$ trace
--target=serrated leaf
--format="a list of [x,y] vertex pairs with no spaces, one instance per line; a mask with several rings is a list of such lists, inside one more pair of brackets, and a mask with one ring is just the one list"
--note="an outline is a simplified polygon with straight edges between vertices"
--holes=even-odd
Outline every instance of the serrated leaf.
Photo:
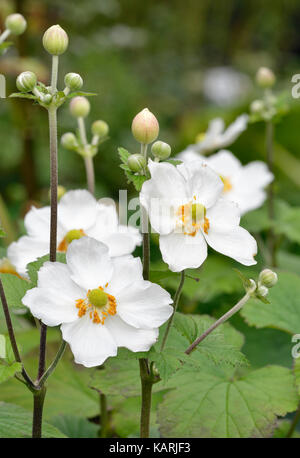
[[18,277],[18,276],[11,274],[0,274],[4,289],[6,297],[9,307],[16,307],[14,308],[22,307],[23,309],[22,299],[28,290],[32,288],[33,285],[28,281]]
[[118,148],[118,153],[121,161],[122,161],[123,164],[127,165],[128,158],[130,155],[130,154],[125,148],[121,147]]
[[[32,433],[32,412],[28,411],[17,405],[0,402],[0,438],[27,438],[31,437]],[[62,438],[67,437],[53,426],[43,421],[43,432],[41,436],[51,438]]]
[[[32,283],[32,287],[37,285],[38,277],[38,272],[45,262],[49,261],[50,257],[49,253],[28,264],[27,267],[27,272],[30,279]],[[66,263],[66,257],[65,253],[63,253],[57,252],[56,257],[57,262]]]
[[14,363],[10,365],[2,364],[0,362],[0,383],[2,383],[11,378],[18,372],[19,372],[22,370],[22,366],[20,363],[16,362],[14,362]]
[[38,99],[35,95],[27,93],[23,93],[22,92],[18,93],[13,93],[9,95],[9,97],[14,98],[23,98],[27,99],[36,100]]
[[138,193],[141,189],[143,184],[147,179],[148,178],[143,175],[137,175],[132,172],[129,172],[125,171],[126,176],[128,181],[129,182],[133,183],[134,186],[137,192],[138,190]]
[[258,299],[252,298],[245,304],[241,311],[243,317],[250,326],[255,326],[258,328],[269,327],[279,329],[292,334],[299,334],[300,324],[300,276],[294,273],[278,272],[278,284],[269,290],[268,299],[270,304],[262,304]]
[[79,96],[89,97],[93,96],[97,96],[98,94],[96,93],[80,91],[75,91],[77,92],[73,92],[67,95],[66,98],[69,99]]
[[207,365],[197,370],[185,366],[176,374],[177,388],[167,393],[159,406],[158,417],[161,432],[164,437],[236,438],[257,437],[267,437],[271,435],[276,422],[277,416],[283,416],[297,408],[298,399],[291,370],[277,366],[271,366],[253,371],[244,376],[239,376],[233,371],[222,371],[218,368]]
[[99,426],[96,424],[89,421],[85,418],[67,415],[60,415],[53,418],[50,423],[68,438],[97,438],[98,434]]

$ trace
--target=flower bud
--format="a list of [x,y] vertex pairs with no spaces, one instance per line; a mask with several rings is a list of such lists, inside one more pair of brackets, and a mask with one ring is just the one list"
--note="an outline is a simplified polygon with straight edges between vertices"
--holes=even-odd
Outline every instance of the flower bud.
[[72,132],[68,132],[64,134],[63,135],[61,138],[61,143],[63,147],[69,150],[75,150],[79,145],[76,137]]
[[91,129],[92,130],[92,134],[101,138],[105,137],[107,136],[109,131],[109,127],[107,123],[105,121],[99,120],[95,120],[97,121],[93,122]]
[[70,103],[70,111],[71,115],[77,118],[81,117],[85,117],[89,114],[90,108],[90,104],[87,98],[81,96],[77,96],[72,99]]
[[137,114],[133,120],[132,125],[132,131],[133,135],[137,141],[143,144],[148,144],[153,142],[157,138],[159,131],[159,125],[157,120],[155,116],[146,108],[141,111],[141,112]]
[[256,292],[258,296],[266,297],[267,296],[269,291],[267,287],[263,285],[259,285],[256,291]]
[[33,90],[37,83],[37,79],[36,75],[32,72],[30,71],[26,71],[24,72],[23,72],[17,77],[16,84],[17,87],[20,92],[29,92]]
[[[58,185],[57,188],[57,197],[58,201],[61,199],[66,192],[67,191],[65,187],[61,185]],[[49,201],[51,197],[51,190],[50,188],[48,193]]]
[[69,39],[67,33],[58,25],[54,25],[49,28],[45,31],[43,38],[43,45],[45,49],[49,54],[57,56],[63,54],[66,50],[68,46]]
[[43,102],[46,104],[50,104],[51,100],[52,102],[52,98],[51,94],[45,94],[43,97]]
[[168,158],[171,154],[171,149],[170,145],[164,142],[160,141],[156,141],[152,146],[151,151],[153,155],[157,158],[161,160],[164,160]]
[[261,100],[255,100],[251,103],[250,107],[250,111],[253,113],[260,113],[264,108],[264,102]]
[[68,87],[71,91],[75,91],[80,89],[82,87],[83,83],[83,81],[80,75],[76,73],[68,73],[67,75],[66,73],[64,80],[66,87]]
[[273,86],[275,82],[275,76],[272,70],[266,67],[260,67],[257,72],[256,77],[256,81],[259,86],[263,88],[269,88]]
[[10,31],[11,33],[15,35],[19,35],[23,33],[26,29],[27,25],[27,23],[24,17],[20,14],[15,13],[17,14],[12,14],[6,17],[5,24],[6,29]]
[[139,154],[132,154],[128,159],[128,165],[131,171],[132,170],[134,172],[139,172],[144,170],[146,166],[146,160],[143,155]]
[[259,278],[260,284],[268,288],[270,288],[274,286],[277,282],[278,281],[278,277],[276,273],[269,269],[264,269],[264,270],[260,272]]

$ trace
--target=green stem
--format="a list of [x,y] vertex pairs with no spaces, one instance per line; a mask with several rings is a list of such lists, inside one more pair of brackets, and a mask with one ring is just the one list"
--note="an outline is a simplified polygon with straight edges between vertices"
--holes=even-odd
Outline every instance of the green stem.
[[10,30],[6,29],[0,36],[0,44],[2,44],[10,34]]
[[108,433],[109,423],[108,411],[107,404],[107,396],[101,393],[100,396],[100,406],[101,422],[101,426],[100,437],[104,438],[107,437]]
[[168,337],[169,332],[171,328],[175,314],[176,311],[178,306],[179,301],[183,287],[185,279],[185,272],[184,269],[181,273],[181,277],[180,282],[174,297],[174,308],[173,313],[169,319],[165,333],[162,342],[160,351],[163,351],[164,348]]
[[[270,172],[273,173],[274,159],[273,148],[274,128],[272,122],[268,121],[266,124],[266,145],[267,161]],[[271,256],[271,266],[275,268],[277,264],[276,255],[276,242],[273,227],[270,227],[268,235],[268,241],[269,249]],[[272,224],[274,221],[274,193],[273,182],[270,182],[268,189],[268,216]]]
[[[93,158],[90,156],[85,156],[84,159],[86,171],[88,189],[94,196],[95,190],[95,178],[94,167]],[[84,118],[80,117],[78,119],[79,136],[80,135],[81,142],[85,151],[87,148],[88,144],[85,127]]]
[[148,364],[148,360],[143,358],[139,360],[140,370],[141,385],[142,395],[141,404],[140,431],[140,438],[149,438],[150,424],[151,405],[152,393],[152,389],[153,383],[152,378],[150,374]]
[[39,390],[36,390],[33,395],[34,405],[33,414],[33,418],[32,437],[35,438],[41,438],[42,436],[42,420],[44,401],[46,393],[46,387],[44,387]]
[[57,88],[58,70],[59,57],[57,56],[52,56],[52,64],[51,83],[51,91],[53,95],[56,92]]
[[286,436],[286,438],[290,438],[292,437],[298,423],[300,419],[300,404],[299,407],[294,417],[290,427]]
[[247,293],[246,293],[240,301],[226,313],[221,317],[211,326],[200,336],[189,346],[185,352],[186,354],[190,354],[196,347],[199,343],[203,341],[210,333],[220,325],[230,318],[233,315],[238,312],[249,299],[251,294]]
[[40,389],[43,386],[48,378],[52,373],[55,369],[57,365],[62,357],[66,348],[67,344],[65,341],[63,341],[53,361],[46,371],[43,373],[42,377],[41,377],[38,382],[39,386]]

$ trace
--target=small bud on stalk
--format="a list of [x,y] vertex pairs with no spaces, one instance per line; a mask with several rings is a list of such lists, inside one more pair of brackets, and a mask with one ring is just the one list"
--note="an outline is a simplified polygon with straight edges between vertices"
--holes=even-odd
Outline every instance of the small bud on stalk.
[[67,33],[58,25],[54,25],[49,28],[45,31],[43,38],[43,45],[46,51],[50,54],[56,56],[63,54],[66,50],[68,46],[69,39]]
[[258,287],[256,291],[259,296],[265,297],[267,296],[269,291],[267,287],[263,285],[262,285],[258,286]]
[[109,127],[107,123],[105,121],[99,120],[95,120],[97,121],[93,122],[91,129],[93,135],[98,136],[96,137],[102,138],[107,136],[109,131]]
[[162,141],[157,141],[152,145],[151,150],[152,154],[157,158],[160,160],[164,160],[168,158],[171,154],[171,149],[170,145]]
[[255,100],[251,103],[250,107],[250,111],[253,113],[261,113],[264,108],[264,102],[261,100]]
[[37,83],[37,78],[35,74],[33,72],[29,71],[24,71],[26,72],[23,72],[17,77],[16,84],[17,87],[20,92],[31,92],[35,87]]
[[259,283],[265,287],[270,288],[274,286],[277,282],[278,281],[278,277],[276,273],[269,269],[265,269],[260,273],[259,278]]
[[83,83],[83,81],[80,75],[76,73],[68,73],[67,75],[66,73],[64,80],[66,87],[68,87],[71,91],[75,91],[80,89],[82,87]]
[[10,31],[10,33],[14,34],[15,35],[20,35],[26,30],[27,24],[26,20],[25,19],[21,14],[12,14],[6,17],[5,24],[6,29]]
[[61,138],[61,143],[63,147],[69,150],[76,150],[77,147],[78,149],[79,144],[75,135],[71,132],[68,132],[64,134],[63,135]]
[[275,76],[272,70],[266,67],[260,67],[257,72],[256,77],[256,81],[258,85],[259,86],[263,88],[269,88],[273,86],[275,82]]
[[70,103],[70,114],[76,118],[80,118],[80,117],[84,118],[89,114],[90,110],[90,104],[88,100],[84,97],[80,96],[76,96],[78,97],[73,98]]
[[159,125],[157,120],[155,116],[146,108],[137,114],[133,120],[132,125],[132,131],[133,135],[137,141],[143,144],[148,144],[153,142],[157,137],[159,133]]
[[128,159],[128,165],[131,171],[132,170],[134,172],[140,172],[144,170],[146,166],[146,160],[143,155],[139,154],[132,154]]

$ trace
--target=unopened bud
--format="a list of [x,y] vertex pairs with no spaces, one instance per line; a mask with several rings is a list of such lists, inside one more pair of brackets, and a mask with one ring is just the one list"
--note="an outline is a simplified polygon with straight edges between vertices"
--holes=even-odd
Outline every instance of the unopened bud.
[[265,297],[267,296],[269,291],[267,287],[263,285],[262,285],[258,286],[258,287],[256,291],[258,295],[259,296]]
[[137,141],[143,144],[148,144],[153,142],[157,138],[159,131],[159,125],[157,120],[155,116],[146,108],[141,111],[141,112],[137,114],[133,120],[132,125],[132,131],[133,135]]
[[23,72],[17,77],[16,84],[17,87],[20,92],[29,92],[33,90],[37,83],[37,79],[36,75],[32,72],[30,71],[26,71],[24,72]]
[[[58,201],[61,199],[66,192],[67,191],[65,187],[61,185],[58,185],[57,188],[57,197]],[[50,188],[48,194],[50,200],[51,197],[51,191]]]
[[52,98],[51,94],[45,94],[43,97],[43,102],[46,104],[50,104],[51,100],[52,102]]
[[264,102],[261,100],[255,100],[251,103],[250,107],[250,111],[253,113],[260,113],[264,108]]
[[275,82],[275,76],[272,70],[266,67],[260,67],[257,72],[256,77],[256,81],[259,86],[263,88],[269,88],[273,86]]
[[134,172],[139,172],[144,170],[146,166],[146,160],[143,155],[139,154],[132,154],[128,159],[128,165],[130,169]]
[[11,33],[15,35],[19,35],[23,33],[26,29],[27,25],[27,23],[24,17],[20,14],[17,13],[15,14],[8,15],[5,21],[5,26]]
[[68,132],[64,134],[63,135],[61,138],[61,143],[63,147],[69,150],[75,150],[79,145],[76,137],[72,132]]
[[105,137],[107,136],[109,131],[109,127],[107,123],[105,121],[99,120],[95,120],[97,121],[93,122],[91,129],[92,130],[92,134],[101,138]]
[[43,45],[45,49],[49,54],[57,56],[63,54],[66,50],[68,46],[69,39],[67,33],[58,25],[54,25],[49,28],[45,31],[43,38]]
[[64,80],[66,87],[68,87],[71,91],[75,91],[80,89],[82,87],[83,83],[82,77],[79,74],[75,73],[68,73],[67,75],[66,73]]
[[265,269],[260,273],[259,278],[260,284],[268,288],[270,288],[274,286],[277,282],[278,281],[278,277],[276,273],[269,269]]
[[89,114],[90,108],[90,104],[87,98],[80,96],[76,96],[78,97],[73,98],[70,103],[70,111],[71,115],[77,118],[81,117],[85,117]]
[[161,160],[164,160],[168,158],[171,154],[171,149],[170,145],[162,141],[157,141],[152,145],[151,150],[152,154],[157,158]]

